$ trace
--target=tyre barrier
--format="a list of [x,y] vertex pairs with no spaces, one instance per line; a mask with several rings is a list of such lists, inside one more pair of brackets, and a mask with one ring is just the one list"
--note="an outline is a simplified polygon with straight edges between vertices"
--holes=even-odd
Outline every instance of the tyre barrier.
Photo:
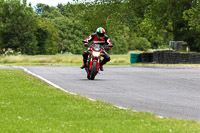
[[153,52],[153,62],[157,63],[166,64],[182,64],[180,63],[187,64],[199,64],[200,62],[200,53],[178,53],[173,51],[167,50],[169,51],[157,51]]
[[[144,63],[150,63],[152,62],[162,64],[200,64],[200,53],[178,53],[171,50],[166,50],[164,51],[156,51],[152,53],[142,53],[138,56],[139,60],[139,62]],[[136,62],[130,62],[133,63],[138,63]]]
[[140,60],[142,63],[146,63],[153,62],[153,53],[143,53],[141,54],[140,55]]

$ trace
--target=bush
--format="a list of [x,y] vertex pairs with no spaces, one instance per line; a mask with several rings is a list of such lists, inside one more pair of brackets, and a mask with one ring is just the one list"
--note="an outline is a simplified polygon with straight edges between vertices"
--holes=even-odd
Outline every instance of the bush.
[[150,47],[151,49],[151,43],[145,38],[141,37],[139,38],[137,37],[129,42],[131,43],[130,46],[130,50],[141,50],[145,51],[149,49]]
[[190,46],[191,51],[193,51],[200,52],[200,39],[195,39],[194,43],[191,45]]
[[127,41],[123,38],[119,36],[116,36],[110,39],[113,39],[111,41],[113,45],[113,47],[110,52],[110,53],[115,54],[127,54],[129,50],[128,49],[128,45]]

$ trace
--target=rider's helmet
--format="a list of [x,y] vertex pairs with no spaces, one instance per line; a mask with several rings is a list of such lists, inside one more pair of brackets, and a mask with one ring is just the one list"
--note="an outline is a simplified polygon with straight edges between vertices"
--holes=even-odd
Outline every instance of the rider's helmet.
[[96,34],[97,32],[97,36],[99,39],[103,39],[101,38],[103,37],[105,33],[105,29],[101,27],[99,27],[98,29],[97,27]]

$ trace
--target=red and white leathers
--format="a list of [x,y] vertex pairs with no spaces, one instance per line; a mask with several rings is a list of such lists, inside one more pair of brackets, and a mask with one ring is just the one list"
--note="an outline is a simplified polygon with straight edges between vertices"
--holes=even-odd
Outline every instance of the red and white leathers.
[[88,37],[85,41],[89,42],[88,43],[84,43],[84,45],[86,45],[90,42],[93,41],[94,44],[99,43],[97,44],[108,45],[108,47],[110,49],[113,47],[109,47],[110,46],[112,46],[111,42],[109,38],[106,34],[100,39],[98,38],[97,33],[94,33]]
[[[97,44],[108,45],[107,50],[109,50],[113,47],[112,46],[111,42],[109,38],[106,34],[102,37],[100,38],[102,39],[98,38],[97,33],[94,33],[88,37],[85,41],[89,42],[87,43],[84,43],[85,46],[89,44],[88,43],[92,41],[93,41],[94,44],[99,43]],[[104,58],[101,63],[101,67],[109,61],[110,61],[110,57],[106,51],[104,50],[103,49],[104,53]],[[83,66],[86,64],[88,56],[89,52],[88,54],[89,49],[87,50],[83,53],[83,61],[84,65]]]

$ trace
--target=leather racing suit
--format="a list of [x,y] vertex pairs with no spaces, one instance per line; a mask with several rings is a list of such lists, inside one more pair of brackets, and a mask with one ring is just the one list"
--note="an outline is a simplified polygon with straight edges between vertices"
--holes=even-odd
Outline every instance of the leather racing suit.
[[[99,43],[97,44],[108,45],[107,50],[109,50],[111,49],[113,45],[112,45],[110,40],[108,36],[106,34],[100,39],[98,38],[97,33],[94,33],[90,35],[85,41],[89,42],[87,43],[84,43],[85,46],[89,45],[87,44],[90,43],[92,40],[94,44]],[[103,50],[104,56],[103,56],[104,58],[101,63],[100,65],[101,67],[105,64],[110,61],[110,57],[104,48]],[[84,65],[86,64],[89,52],[88,52],[89,50],[90,49],[86,50],[83,54],[83,59]]]

